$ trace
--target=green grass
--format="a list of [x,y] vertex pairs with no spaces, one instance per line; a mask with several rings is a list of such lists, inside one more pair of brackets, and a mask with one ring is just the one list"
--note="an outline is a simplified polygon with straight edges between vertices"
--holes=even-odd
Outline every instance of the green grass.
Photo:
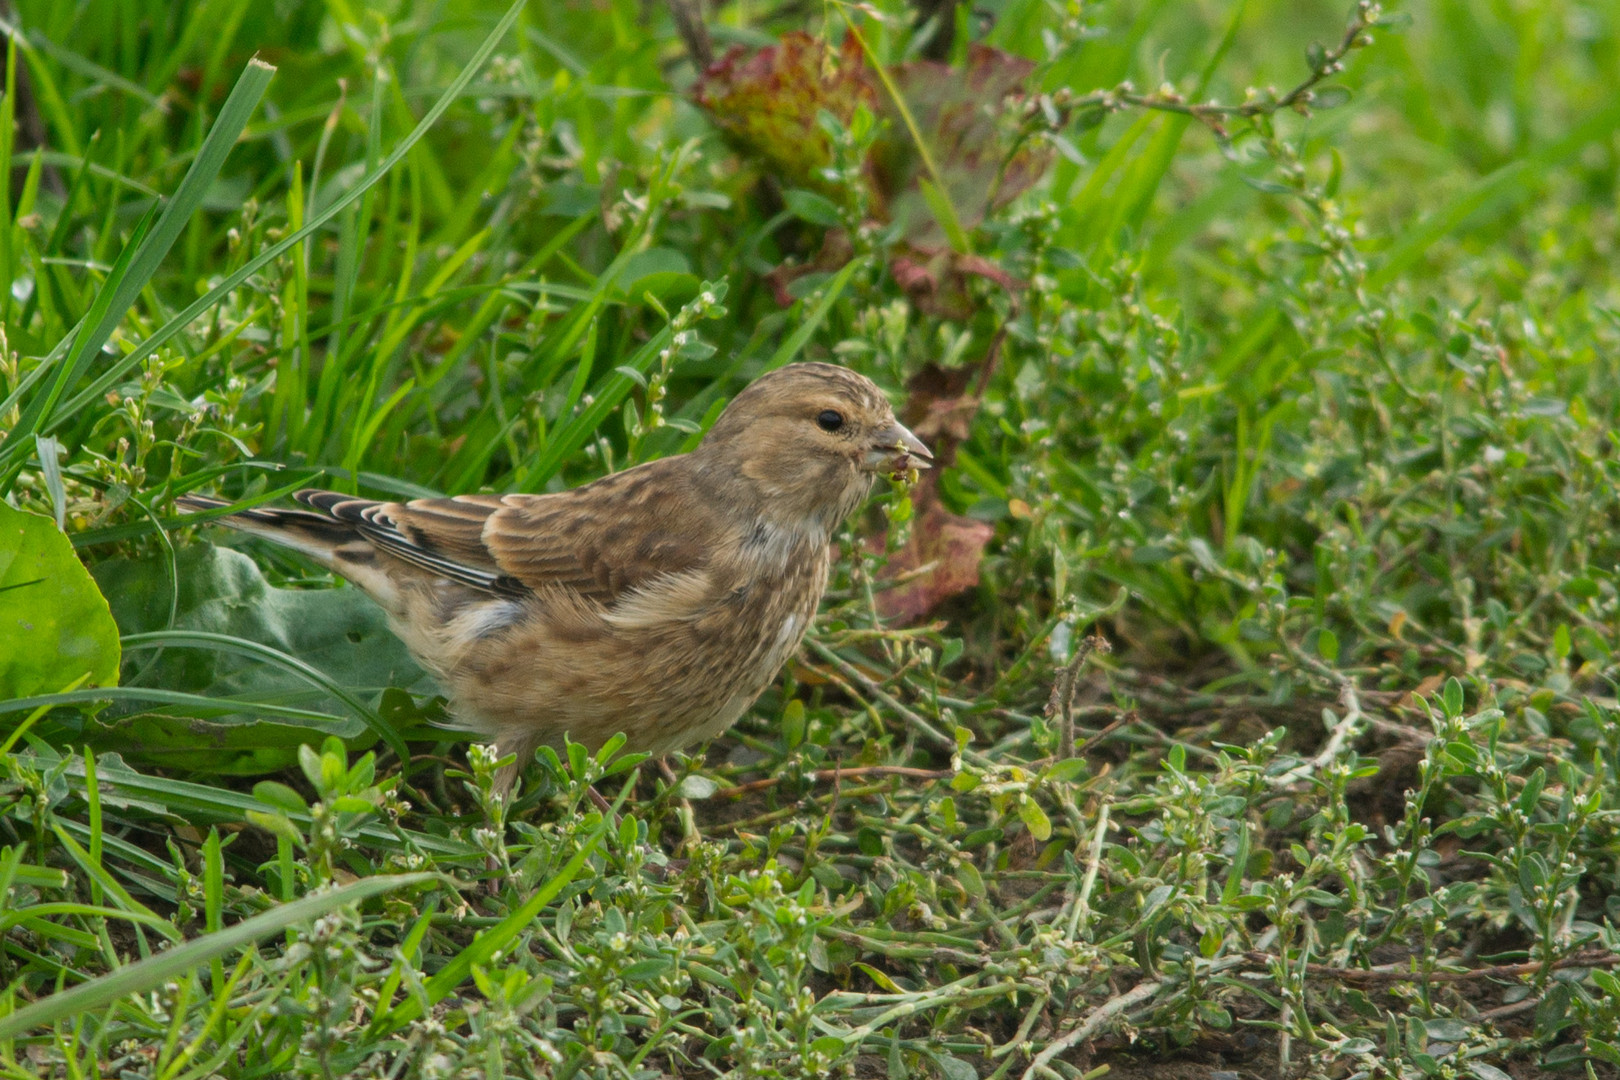
[[[1037,182],[981,220],[960,162],[930,155],[904,224],[822,246],[827,230],[876,214],[867,149],[903,163],[948,89],[900,89],[927,37],[896,0],[862,8],[725,5],[707,14],[717,52],[806,27],[837,43],[852,25],[879,87],[869,117],[828,124],[826,173],[798,176],[727,140],[689,93],[697,72],[662,5],[338,0],[16,0],[0,112],[0,486],[8,501],[0,552],[0,1077],[906,1076],[1519,1078],[1620,1076],[1620,442],[1620,280],[1617,275],[1620,11],[1613,3],[1411,3],[1338,57],[1347,13],[1335,2],[1000,2],[962,12],[946,63],[969,64],[965,34],[1026,59],[1050,109],[1004,119],[1049,156]],[[849,363],[904,399],[931,363],[982,398],[938,488],[943,511],[993,529],[974,586],[907,626],[878,614],[903,536],[970,526],[886,492],[852,526],[814,638],[734,732],[666,772],[631,755],[542,752],[514,804],[493,798],[491,755],[444,737],[441,701],[365,600],[286,553],[180,522],[174,497],[201,489],[256,505],[313,483],[375,495],[560,488],[687,447],[752,376],[806,357]],[[933,301],[905,291],[894,261],[929,230],[992,274],[943,275]],[[30,598],[46,572],[74,604],[47,659]],[[1320,108],[1273,107],[1308,82]]]

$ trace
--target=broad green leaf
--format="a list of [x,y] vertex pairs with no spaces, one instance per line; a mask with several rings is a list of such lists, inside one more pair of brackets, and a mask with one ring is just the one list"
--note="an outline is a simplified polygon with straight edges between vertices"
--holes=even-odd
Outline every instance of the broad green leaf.
[[1336,662],[1339,654],[1339,640],[1334,632],[1324,628],[1318,636],[1317,649],[1322,658],[1331,664]]
[[694,800],[703,800],[712,796],[719,787],[712,779],[696,774],[685,776],[681,782],[678,790],[681,797]]
[[1447,679],[1443,687],[1441,698],[1446,715],[1453,718],[1461,715],[1464,702],[1464,692],[1461,684],[1454,676]]
[[983,878],[978,869],[972,862],[964,860],[957,864],[957,879],[969,896],[978,899],[984,898],[987,894]]
[[1069,758],[1055,762],[1044,770],[1042,778],[1047,781],[1066,782],[1074,782],[1084,775],[1087,769],[1087,761],[1082,758]]
[[853,966],[864,973],[883,990],[893,993],[904,993],[901,987],[896,984],[886,973],[864,962],[856,962]]
[[107,602],[73,551],[70,541],[50,519],[14,509],[0,501],[0,699],[59,691],[87,676],[92,686],[117,686],[120,651],[117,628]]
[[824,196],[811,191],[795,188],[785,192],[783,198],[788,210],[801,220],[825,228],[839,228],[842,224],[842,217],[838,206]]
[[781,724],[784,741],[790,750],[795,749],[803,742],[807,727],[805,708],[803,702],[798,699],[792,699],[784,706],[781,719]]
[[1047,815],[1035,800],[1026,796],[1021,798],[1018,807],[1018,815],[1034,839],[1039,842],[1043,842],[1050,838],[1052,831],[1052,825]]
[[[430,685],[401,642],[389,631],[383,610],[356,588],[288,589],[270,587],[256,563],[241,551],[200,543],[177,552],[178,598],[174,628],[233,636],[276,648],[340,679],[344,685],[366,691],[391,686],[426,689]],[[295,692],[310,698],[319,696],[302,681],[266,668],[264,663],[203,650],[168,648],[147,680],[167,688],[244,695],[262,691]],[[170,583],[162,560],[114,560],[99,564],[94,571],[122,631],[129,635],[161,630],[168,611]]]
[[[231,714],[171,705],[163,716],[138,703],[116,707],[112,715],[127,718],[118,730],[127,750],[171,763],[189,762],[206,753],[213,772],[255,773],[290,763],[287,749],[311,740],[311,730],[352,740],[365,735],[364,705],[389,686],[430,694],[434,687],[389,628],[382,610],[356,588],[282,590],[269,585],[252,559],[235,550],[200,543],[176,553],[177,584],[172,582],[164,559],[108,560],[94,569],[120,628],[129,636],[163,631],[174,599],[174,630],[219,637],[220,647],[130,648],[130,666],[145,683],[217,699]],[[307,719],[279,711],[289,706],[312,713]],[[265,662],[277,653],[285,655],[282,663]]]

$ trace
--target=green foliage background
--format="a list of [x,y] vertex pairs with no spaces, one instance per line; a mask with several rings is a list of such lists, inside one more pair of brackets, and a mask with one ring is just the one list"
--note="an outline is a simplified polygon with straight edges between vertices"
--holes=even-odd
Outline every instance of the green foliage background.
[[[0,127],[0,521],[79,552],[119,620],[122,672],[110,633],[70,672],[0,626],[0,877],[0,1072],[7,1076],[1101,1076],[1519,1077],[1620,1071],[1620,900],[1617,545],[1620,286],[1616,279],[1620,10],[1614,3],[1424,1],[1376,13],[1333,72],[1347,14],[1334,2],[1000,2],[946,10],[961,55],[970,37],[1033,61],[1053,163],[1041,182],[959,239],[1019,287],[972,278],[967,312],[940,316],[895,281],[895,235],[859,233],[848,258],[816,261],[829,226],[861,223],[860,133],[816,192],[796,191],[726,141],[687,94],[697,73],[668,9],[636,2],[15,0]],[[896,393],[929,365],[979,374],[983,397],[939,489],[945,511],[994,527],[978,585],[912,628],[884,624],[873,584],[908,528],[906,499],[882,496],[843,540],[843,566],[813,641],[733,735],[667,774],[623,755],[546,757],[513,806],[489,794],[494,762],[445,738],[433,693],[363,600],[290,555],[182,525],[173,497],[201,489],[257,504],[313,483],[377,495],[558,488],[686,447],[747,379],[790,358],[847,362]],[[887,71],[931,48],[910,7],[888,0],[861,9],[738,3],[707,13],[717,51],[805,28],[836,44],[853,24]],[[92,583],[65,562],[51,586],[104,620]],[[0,620],[32,601],[29,582],[0,566]],[[812,266],[780,305],[767,275],[785,262]],[[1270,108],[1318,68],[1315,108]],[[590,782],[620,802],[605,816],[585,795]]]

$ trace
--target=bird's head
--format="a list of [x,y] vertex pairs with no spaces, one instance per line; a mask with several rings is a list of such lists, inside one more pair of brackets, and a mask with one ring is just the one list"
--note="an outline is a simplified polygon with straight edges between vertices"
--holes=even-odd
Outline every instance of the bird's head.
[[831,532],[865,497],[875,476],[929,467],[933,457],[927,447],[895,418],[892,408],[877,386],[866,377],[835,365],[810,362],[787,365],[759,377],[732,400],[714,424],[698,450],[706,464],[734,475],[762,505],[758,509],[784,521],[797,518]]

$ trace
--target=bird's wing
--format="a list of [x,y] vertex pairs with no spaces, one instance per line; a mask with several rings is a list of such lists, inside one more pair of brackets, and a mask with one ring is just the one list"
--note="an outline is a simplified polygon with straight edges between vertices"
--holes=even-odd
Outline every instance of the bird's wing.
[[347,523],[377,549],[429,572],[492,594],[510,596],[559,589],[607,607],[632,594],[676,584],[681,595],[692,595],[723,526],[717,513],[691,491],[680,470],[669,459],[613,475],[571,491],[538,495],[473,495],[395,503],[364,500],[332,492],[302,491],[295,498]]
[[481,540],[481,532],[490,516],[500,508],[500,496],[475,495],[415,500],[405,503],[368,500],[330,491],[307,489],[295,493],[296,500],[322,511],[348,526],[353,532],[379,550],[430,573],[494,595],[521,596],[532,590],[503,572]]
[[684,582],[676,591],[692,595],[718,546],[728,533],[724,517],[712,502],[699,497],[678,459],[662,459],[570,491],[544,495],[508,495],[486,523],[481,539],[501,570],[532,589],[561,588],[607,607],[628,597]]

